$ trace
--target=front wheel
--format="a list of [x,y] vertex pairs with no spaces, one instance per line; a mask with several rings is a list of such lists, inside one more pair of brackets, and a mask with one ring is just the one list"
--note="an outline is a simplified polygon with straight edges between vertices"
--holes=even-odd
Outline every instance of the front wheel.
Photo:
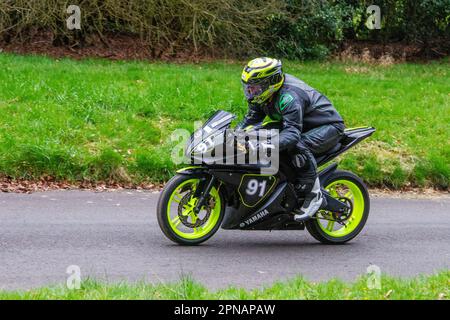
[[306,222],[306,228],[313,237],[323,243],[330,244],[342,244],[356,237],[362,230],[368,218],[370,207],[370,201],[367,188],[360,178],[351,172],[336,170],[324,183],[324,189],[334,198],[347,203],[351,210],[343,217],[325,210],[320,210],[314,218]]
[[197,214],[193,210],[199,199],[194,196],[196,189],[200,182],[200,178],[188,175],[175,175],[165,186],[159,198],[157,208],[157,215],[159,226],[167,238],[179,244],[186,245],[197,245],[209,239],[219,228],[223,219],[224,209],[224,203],[217,188],[213,187],[210,192],[210,195],[205,204]]

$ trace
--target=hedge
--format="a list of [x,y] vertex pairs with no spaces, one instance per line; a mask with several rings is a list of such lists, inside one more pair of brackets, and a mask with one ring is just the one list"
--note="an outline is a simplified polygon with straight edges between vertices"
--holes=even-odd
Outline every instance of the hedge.
[[[195,0],[141,0],[131,1],[109,0],[69,1],[81,7],[81,30],[67,30],[66,23],[68,2],[63,0],[2,0],[0,4],[0,41],[4,43],[25,43],[38,33],[47,33],[55,45],[90,46],[96,38],[108,46],[108,36],[119,33],[138,37],[148,45],[153,57],[158,58],[162,53],[193,52],[203,52],[220,57],[237,57],[242,58],[257,54],[265,54],[297,59],[325,58],[347,40],[355,41],[362,40],[385,44],[399,41],[420,46],[424,52],[431,52],[443,56],[450,52],[450,0],[280,0]],[[368,16],[367,7],[374,4],[381,8],[381,29],[369,30],[365,24]]]

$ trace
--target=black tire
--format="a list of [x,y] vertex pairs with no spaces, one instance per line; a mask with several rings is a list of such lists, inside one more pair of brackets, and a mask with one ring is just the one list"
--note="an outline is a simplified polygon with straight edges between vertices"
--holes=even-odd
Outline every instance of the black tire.
[[342,244],[347,242],[351,240],[359,234],[364,227],[369,215],[370,207],[370,200],[368,190],[366,186],[362,180],[356,175],[350,172],[337,170],[323,183],[324,188],[325,188],[332,183],[338,180],[346,180],[351,182],[355,184],[361,192],[364,200],[364,209],[362,215],[361,221],[353,231],[347,235],[340,237],[334,237],[330,235],[323,231],[319,224],[320,222],[316,219],[308,220],[305,224],[308,231],[315,239],[325,244]]
[[187,239],[180,236],[174,232],[169,223],[167,213],[167,209],[168,203],[173,192],[177,189],[179,185],[186,181],[191,179],[195,179],[196,177],[191,175],[187,175],[177,174],[168,181],[160,195],[157,206],[157,217],[159,225],[162,231],[166,237],[172,241],[181,245],[197,245],[207,240],[217,232],[221,225],[224,215],[224,211],[225,207],[224,200],[220,192],[219,192],[221,206],[219,219],[213,229],[206,234],[202,237],[197,239]]

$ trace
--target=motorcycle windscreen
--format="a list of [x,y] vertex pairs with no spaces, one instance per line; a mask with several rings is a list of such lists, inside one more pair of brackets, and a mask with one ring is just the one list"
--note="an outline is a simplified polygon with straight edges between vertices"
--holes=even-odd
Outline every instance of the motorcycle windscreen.
[[193,133],[188,141],[186,148],[186,156],[190,156],[192,152],[198,145],[206,140],[211,136],[219,131],[222,131],[228,127],[236,116],[230,113],[225,111],[219,110],[212,115],[200,128]]

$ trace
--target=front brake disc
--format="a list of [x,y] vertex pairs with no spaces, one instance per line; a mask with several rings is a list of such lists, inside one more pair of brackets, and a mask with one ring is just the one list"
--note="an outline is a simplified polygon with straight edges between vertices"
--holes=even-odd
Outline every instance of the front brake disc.
[[184,195],[180,202],[178,206],[178,216],[183,225],[184,225],[190,228],[195,228],[199,227],[205,223],[209,219],[211,212],[211,200],[209,203],[210,205],[202,207],[206,212],[205,216],[201,219],[197,217],[197,219],[194,224],[188,221],[189,215],[185,215],[183,214],[184,208],[188,204],[191,199],[193,192],[191,191]]

